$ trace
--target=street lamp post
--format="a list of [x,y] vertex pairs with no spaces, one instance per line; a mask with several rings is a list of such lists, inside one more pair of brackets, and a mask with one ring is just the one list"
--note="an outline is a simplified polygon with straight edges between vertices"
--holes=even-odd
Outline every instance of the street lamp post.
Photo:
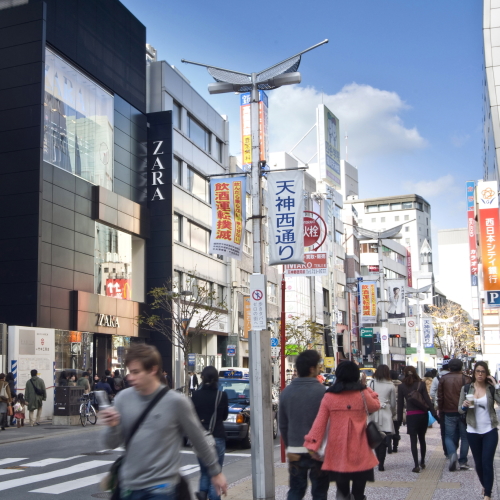
[[423,287],[419,289],[408,288],[408,293],[412,293],[415,297],[417,302],[417,340],[418,346],[417,351],[418,355],[417,364],[417,370],[420,377],[424,377],[425,367],[425,363],[424,358],[425,354],[423,334],[420,325],[421,314],[420,305],[420,293],[425,293],[429,291],[432,286],[432,284]]
[[[262,203],[259,120],[259,90],[271,90],[284,85],[300,83],[301,75],[297,71],[303,54],[329,42],[325,40],[258,73],[243,73],[210,65],[184,60],[182,62],[206,67],[209,73],[217,82],[209,85],[210,94],[238,92],[250,92],[250,109],[252,158],[251,165],[252,230],[253,236],[253,274],[264,274],[262,230]],[[272,417],[270,341],[266,330],[251,330],[249,344],[252,420],[251,431],[252,453],[252,476],[253,496],[254,500],[275,500],[274,469],[274,450],[272,437]]]

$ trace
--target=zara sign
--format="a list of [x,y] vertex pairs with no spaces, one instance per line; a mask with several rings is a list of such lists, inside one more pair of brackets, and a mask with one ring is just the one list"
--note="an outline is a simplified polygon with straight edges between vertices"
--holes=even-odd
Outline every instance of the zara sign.
[[164,141],[153,141],[153,154],[154,162],[151,168],[151,185],[155,187],[153,188],[154,192],[152,197],[150,201],[165,200],[161,190],[161,185],[164,185],[164,181],[162,180],[163,174],[165,169],[162,163],[160,156],[164,154],[163,147]]
[[97,326],[111,327],[115,328],[119,328],[120,326],[118,317],[110,315],[102,314],[97,314],[98,317],[97,322]]

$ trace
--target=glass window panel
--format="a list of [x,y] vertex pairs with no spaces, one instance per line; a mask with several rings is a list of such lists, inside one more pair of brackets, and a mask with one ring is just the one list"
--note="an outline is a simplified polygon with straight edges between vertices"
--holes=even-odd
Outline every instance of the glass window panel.
[[113,190],[113,152],[114,106],[113,97],[63,59],[46,48],[44,108],[44,129],[43,160],[81,177],[94,184],[100,185],[110,190]]
[[174,241],[182,241],[182,218],[179,214],[174,214],[173,219],[173,233]]
[[385,211],[389,210],[389,205],[387,204],[381,204],[378,207],[380,212],[381,211]]
[[198,197],[207,202],[208,202],[208,184],[205,179],[190,168],[188,168],[188,190],[194,195]]
[[208,249],[208,238],[209,232],[205,229],[195,224],[190,223],[190,246],[193,248],[205,253],[207,253]]
[[391,203],[391,210],[401,210],[401,203]]
[[95,293],[116,298],[132,300],[132,236],[123,232],[100,223],[96,223],[95,252]]
[[172,114],[173,126],[178,129],[180,130],[181,128],[181,106],[178,104],[174,102],[173,107]]
[[216,140],[217,148],[217,160],[221,163],[222,163],[223,157],[223,142],[218,139]]
[[405,209],[411,209],[413,207],[413,203],[411,202],[406,202],[402,203],[402,208]]
[[376,205],[370,205],[366,206],[366,211],[369,212],[377,212],[378,210],[378,206]]
[[182,164],[181,160],[175,157],[174,158],[172,166],[172,182],[181,185],[181,170]]
[[190,139],[201,148],[206,151],[210,153],[210,133],[198,122],[192,117],[188,115],[188,135]]

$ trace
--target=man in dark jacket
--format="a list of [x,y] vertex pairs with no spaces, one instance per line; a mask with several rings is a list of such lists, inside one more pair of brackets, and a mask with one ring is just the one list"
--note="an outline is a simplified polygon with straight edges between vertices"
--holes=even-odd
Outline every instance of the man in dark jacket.
[[469,470],[467,457],[469,448],[466,429],[466,424],[462,420],[458,411],[458,407],[461,388],[466,384],[472,382],[470,378],[462,373],[463,362],[458,359],[451,359],[448,365],[449,373],[441,377],[438,387],[437,395],[438,409],[441,419],[444,418],[445,434],[445,443],[449,461],[449,470],[453,471],[457,470],[457,451],[460,439],[460,455],[458,462],[461,470]]
[[325,392],[325,386],[319,383],[316,377],[319,372],[320,354],[314,350],[306,350],[297,357],[296,366],[298,377],[294,378],[282,393],[280,397],[279,416],[279,425],[282,438],[287,448],[287,456],[289,464],[289,483],[288,500],[302,500],[306,492],[308,473],[311,481],[311,491],[313,500],[327,500],[329,485],[329,473],[321,470],[322,462],[313,459],[304,446],[304,436],[309,433],[319,410],[320,405]]
[[[32,426],[40,424],[43,402],[47,397],[45,383],[38,375],[37,369],[33,369],[31,372],[31,379],[26,384],[25,392],[24,396],[28,407],[30,424]],[[34,413],[36,409],[36,422]]]

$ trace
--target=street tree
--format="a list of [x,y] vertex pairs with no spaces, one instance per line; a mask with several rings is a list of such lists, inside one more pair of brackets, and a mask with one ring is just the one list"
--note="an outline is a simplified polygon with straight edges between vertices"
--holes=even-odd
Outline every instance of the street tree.
[[428,311],[433,320],[435,334],[434,337],[434,344],[441,350],[442,354],[451,357],[460,357],[475,349],[475,342],[474,338],[475,330],[469,319],[467,312],[458,304],[448,300],[446,303],[440,306],[427,306]]
[[224,297],[218,297],[211,284],[200,279],[195,272],[187,275],[184,291],[176,281],[170,280],[163,286],[154,288],[148,292],[150,298],[149,311],[138,317],[139,324],[163,335],[171,342],[173,347],[179,348],[183,353],[185,378],[184,393],[189,394],[188,359],[188,355],[192,350],[193,341],[197,338],[206,334],[222,317],[227,315],[227,307]]
[[299,322],[302,319],[298,316],[293,316],[286,322],[285,329],[285,356],[297,355],[308,349],[316,349],[319,345],[323,344],[322,336],[323,330],[323,326],[316,323],[309,319]]

